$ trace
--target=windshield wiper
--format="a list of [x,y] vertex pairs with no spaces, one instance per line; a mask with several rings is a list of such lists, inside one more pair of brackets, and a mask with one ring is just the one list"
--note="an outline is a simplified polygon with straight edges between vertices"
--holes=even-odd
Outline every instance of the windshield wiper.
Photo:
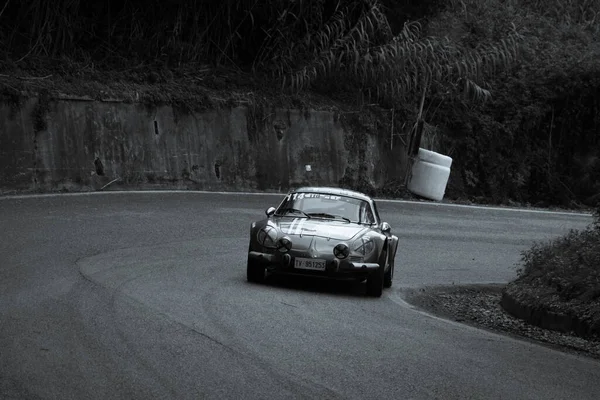
[[349,223],[353,222],[350,219],[339,215],[335,215],[326,213],[311,213],[308,215],[318,217],[335,219],[338,218],[342,219],[347,222]]
[[311,217],[303,211],[298,209],[288,207],[288,208],[279,209],[276,215],[283,216],[287,214],[294,213],[294,214],[299,213],[304,215],[305,217],[310,219]]

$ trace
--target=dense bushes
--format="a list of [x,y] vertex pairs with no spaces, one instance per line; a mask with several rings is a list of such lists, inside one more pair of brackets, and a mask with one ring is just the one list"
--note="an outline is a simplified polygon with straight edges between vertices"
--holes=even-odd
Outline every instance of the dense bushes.
[[523,267],[519,272],[518,282],[527,284],[532,286],[552,289],[562,301],[580,301],[585,303],[596,300],[600,300],[600,207],[595,213],[595,221],[593,225],[582,231],[572,230],[569,234],[547,243],[537,244],[522,254]]
[[454,12],[445,13],[434,23],[438,32],[449,26],[461,27],[468,22],[471,29],[467,31],[454,29],[450,33],[461,37],[466,42],[476,43],[494,37],[494,31],[485,25],[488,19],[513,23],[524,37],[520,62],[508,71],[488,80],[492,94],[490,101],[473,107],[459,102],[443,103],[430,122],[447,128],[441,150],[454,157],[454,167],[460,172],[448,191],[451,196],[466,196],[501,203],[513,201],[524,202],[542,206],[554,205],[575,206],[579,204],[594,205],[600,198],[600,53],[595,39],[600,31],[600,19],[593,17],[600,4],[597,0],[583,2],[514,0],[505,2],[493,1],[482,1],[470,9],[470,17],[462,17]]
[[260,8],[265,2],[242,0],[178,0],[162,1],[128,0],[83,1],[77,0],[33,0],[29,1],[8,1],[1,20],[0,38],[4,52],[14,59],[38,55],[56,58],[65,57],[90,60],[97,63],[132,64],[151,61],[155,59],[176,64],[180,62],[212,62],[223,58],[232,61],[244,57],[239,53],[255,39],[252,35],[241,35],[251,32],[246,26],[256,23],[259,31],[276,10]]
[[[88,58],[96,62],[117,61],[137,63],[160,59],[169,63],[196,62],[244,67],[269,63],[284,53],[288,53],[303,40],[313,36],[313,45],[323,38],[336,40],[338,34],[345,35],[353,26],[365,30],[366,26],[360,26],[360,21],[369,23],[368,29],[386,34],[393,32],[383,11],[382,2],[373,0],[303,0],[293,1],[271,0],[174,0],[162,1],[140,0],[106,0],[102,1],[56,0],[52,1],[40,0],[23,1],[7,0],[0,8],[0,48],[5,56],[15,60],[25,56],[38,55],[55,57]],[[387,10],[394,15],[394,35],[401,30],[407,17],[417,18],[436,9],[439,2],[431,0],[422,2],[414,0],[400,2],[386,0]]]
[[530,83],[522,78],[524,66],[501,82],[496,82],[493,99],[484,106],[473,108],[446,109],[439,113],[437,122],[449,127],[444,146],[455,158],[455,167],[461,170],[466,195],[482,196],[501,203],[511,200],[545,206],[555,204],[572,205],[576,202],[592,205],[599,201],[600,187],[600,104],[599,99],[600,73],[573,71],[566,76],[558,76],[559,72],[540,77],[540,83]]
[[[442,9],[441,2],[432,0],[420,3],[415,0],[400,2],[373,0],[300,0],[291,2],[278,0],[230,0],[216,1],[182,0],[163,2],[132,0],[123,1],[83,2],[76,0],[58,0],[52,3],[40,0],[28,2],[7,2],[0,16],[0,51],[4,57],[18,63],[34,56],[83,61],[87,67],[129,67],[150,62],[168,68],[187,63],[201,63],[224,66],[252,72],[284,90],[296,93],[306,90],[315,90],[358,103],[379,103],[385,107],[415,111],[420,103],[419,98],[430,91],[479,100],[489,97],[489,92],[481,86],[488,77],[509,66],[516,60],[520,35],[509,24],[499,27],[496,37],[476,48],[448,38],[423,35],[422,22],[405,20],[407,16],[415,17]],[[394,17],[392,25],[388,17]]]

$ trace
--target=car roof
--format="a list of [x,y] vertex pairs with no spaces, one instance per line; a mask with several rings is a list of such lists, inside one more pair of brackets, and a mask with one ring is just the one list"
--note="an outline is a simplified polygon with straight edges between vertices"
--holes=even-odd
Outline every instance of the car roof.
[[352,197],[370,202],[372,202],[371,198],[365,194],[360,192],[347,189],[338,188],[334,187],[312,187],[301,187],[290,191],[290,193],[296,193],[300,192],[309,193],[320,193],[334,195]]

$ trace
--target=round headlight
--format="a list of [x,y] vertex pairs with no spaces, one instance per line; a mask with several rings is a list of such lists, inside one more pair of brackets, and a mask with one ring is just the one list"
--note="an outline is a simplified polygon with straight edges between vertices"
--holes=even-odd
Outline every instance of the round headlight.
[[277,249],[279,252],[286,253],[291,250],[292,246],[292,244],[291,240],[287,237],[281,237],[277,242]]
[[270,226],[266,226],[258,231],[257,235],[257,239],[259,244],[265,247],[275,247],[275,242],[277,238],[277,233],[274,228]]
[[339,259],[343,259],[348,257],[350,252],[348,245],[344,243],[339,243],[341,244],[336,245],[333,250],[334,256]]

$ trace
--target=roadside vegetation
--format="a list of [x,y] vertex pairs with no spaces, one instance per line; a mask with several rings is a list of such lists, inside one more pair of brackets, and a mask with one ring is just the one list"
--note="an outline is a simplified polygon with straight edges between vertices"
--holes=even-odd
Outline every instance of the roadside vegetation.
[[189,0],[153,1],[139,0],[88,2],[78,0],[32,1],[2,0],[0,4],[0,93],[14,103],[23,91],[71,92],[80,95],[116,97],[152,103],[164,102],[198,108],[243,104],[254,106],[268,97],[286,95],[291,106],[311,108],[316,102],[342,104],[365,110],[379,107],[392,122],[391,145],[406,153],[417,144],[453,156],[454,162],[447,197],[489,203],[571,207],[592,206],[600,199],[600,97],[600,41],[600,0],[296,0]]
[[546,243],[536,245],[523,253],[523,266],[519,271],[519,280],[524,283],[551,288],[558,294],[561,300],[570,301],[577,299],[588,300],[600,300],[600,208],[594,212],[594,223],[585,230],[573,230],[564,236]]
[[[563,316],[550,322],[557,323],[556,329],[572,330],[581,335],[600,337],[600,206],[594,213],[594,221],[586,230],[572,230],[567,235],[545,243],[538,243],[522,254],[522,267],[518,272],[518,278],[510,284],[506,290],[525,306],[533,310],[541,310]],[[536,317],[535,313],[530,313],[527,319],[543,325],[546,321]]]

